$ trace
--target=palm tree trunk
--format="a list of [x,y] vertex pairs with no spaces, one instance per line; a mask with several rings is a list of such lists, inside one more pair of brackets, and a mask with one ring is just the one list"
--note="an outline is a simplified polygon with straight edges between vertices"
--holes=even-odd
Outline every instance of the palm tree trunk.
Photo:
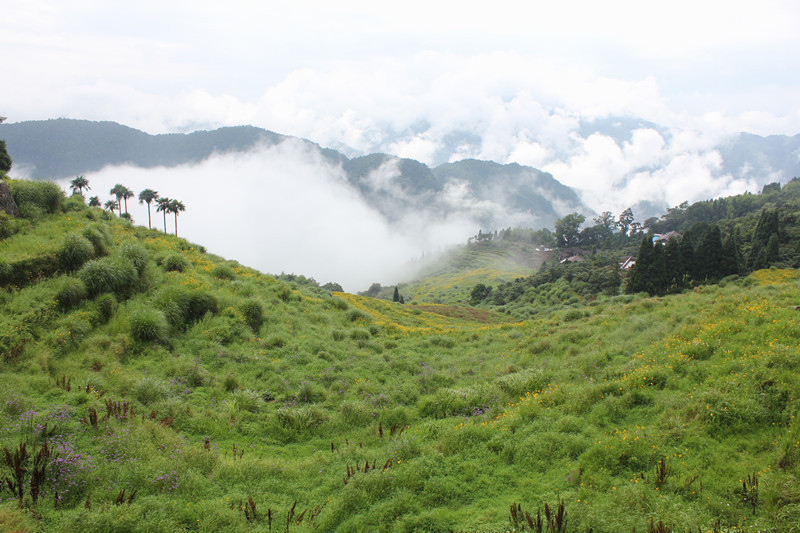
[[175,221],[175,236],[177,236],[177,212],[174,213]]
[[166,211],[163,211],[164,223],[164,230],[165,234],[167,233],[166,218]]
[[151,229],[151,219],[150,206],[150,202],[147,203],[148,207],[148,229]]

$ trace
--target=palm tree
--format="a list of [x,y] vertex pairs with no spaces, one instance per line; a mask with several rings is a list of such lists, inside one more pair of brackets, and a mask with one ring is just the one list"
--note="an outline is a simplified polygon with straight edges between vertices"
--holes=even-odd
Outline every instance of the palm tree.
[[113,214],[114,212],[118,207],[118,203],[112,199],[113,200],[109,200],[104,204],[104,208],[109,211]]
[[172,199],[169,204],[169,211],[173,213],[175,217],[175,234],[177,237],[177,221],[178,213],[185,211],[185,205],[180,201]]
[[74,195],[76,193],[82,195],[82,191],[85,187],[85,189],[90,190],[89,183],[87,179],[83,175],[78,176],[69,183]]
[[125,214],[128,214],[127,204],[127,200],[128,198],[132,198],[135,196],[134,192],[126,187],[122,187],[121,193],[125,203]]
[[110,190],[110,194],[114,194],[117,199],[118,208],[120,212],[122,211],[121,202],[122,197],[124,192],[127,188],[120,184],[115,184],[115,186]]
[[138,199],[140,204],[142,203],[146,203],[148,207],[148,228],[151,228],[151,215],[150,210],[151,202],[159,198],[158,192],[151,189],[145,189],[139,193]]
[[168,211],[171,212],[170,207],[171,200],[166,197],[161,197],[156,200],[157,204],[157,212],[163,212],[164,220],[164,232],[167,233],[166,222],[166,215]]
[[94,196],[90,197],[88,205],[91,207],[101,207],[101,203],[98,197],[99,196]]

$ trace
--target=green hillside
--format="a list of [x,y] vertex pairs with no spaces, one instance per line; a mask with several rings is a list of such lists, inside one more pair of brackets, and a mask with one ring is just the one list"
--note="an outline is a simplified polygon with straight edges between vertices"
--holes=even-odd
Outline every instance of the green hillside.
[[24,218],[0,217],[0,481],[0,529],[7,531],[153,532],[158,531],[537,531],[537,508],[548,531],[793,531],[800,525],[800,439],[798,362],[800,279],[793,269],[760,269],[747,276],[669,296],[619,295],[539,314],[518,323],[493,310],[430,304],[405,305],[283,281],[204,252],[202,246],[139,227],[84,204],[80,197],[65,199],[44,183],[10,182]]
[[472,243],[468,246],[461,246],[445,253],[428,264],[416,275],[417,280],[401,285],[406,301],[419,301],[454,304],[464,304],[469,302],[471,289],[478,283],[493,283],[508,282],[520,277],[532,275],[541,265],[547,257],[537,252],[534,245],[530,243],[509,241],[503,242],[491,241]]

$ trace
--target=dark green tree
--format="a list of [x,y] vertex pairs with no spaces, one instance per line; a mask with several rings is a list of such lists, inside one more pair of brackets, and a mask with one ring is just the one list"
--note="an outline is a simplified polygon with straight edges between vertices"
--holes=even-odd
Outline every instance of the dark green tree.
[[765,267],[770,266],[777,262],[779,257],[779,241],[777,233],[773,233],[770,237],[768,241],[767,245],[764,251],[765,253]]
[[571,213],[556,221],[555,228],[556,240],[559,246],[565,247],[577,245],[579,241],[579,229],[581,225],[585,220],[585,216],[578,213]]
[[91,207],[101,207],[101,203],[98,196],[91,196],[89,200],[88,205]]
[[716,281],[723,277],[724,267],[724,259],[723,246],[720,229],[716,224],[712,224],[703,235],[695,250],[695,279],[701,282]]
[[664,247],[664,254],[667,277],[667,291],[680,291],[685,285],[686,272],[683,260],[683,254],[680,243],[676,238],[670,238]]
[[0,140],[0,171],[5,172],[11,171],[12,164],[12,160],[10,156],[7,151],[6,144],[5,140]]
[[618,225],[621,234],[627,236],[629,227],[634,222],[634,216],[631,208],[628,208],[619,215],[618,220]]
[[662,244],[654,244],[652,238],[648,235],[642,239],[636,261],[631,272],[626,289],[628,293],[646,292],[651,295],[662,295],[666,293],[668,285],[668,277],[664,252]]
[[470,305],[476,305],[488,298],[492,291],[492,287],[481,283],[476,284],[470,292]]
[[400,297],[399,290],[397,286],[395,286],[392,301],[394,302],[398,302],[400,301]]

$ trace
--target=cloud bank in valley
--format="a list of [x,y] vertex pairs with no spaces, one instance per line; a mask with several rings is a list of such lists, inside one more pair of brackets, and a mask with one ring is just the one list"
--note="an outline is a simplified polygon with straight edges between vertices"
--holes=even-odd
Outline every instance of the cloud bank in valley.
[[[89,194],[105,199],[113,197],[108,191],[118,182],[137,193],[147,187],[157,190],[160,195],[181,200],[188,209],[178,216],[178,235],[207,248],[211,252],[268,273],[293,273],[313,277],[320,283],[338,282],[348,291],[364,290],[373,282],[393,283],[406,278],[412,273],[411,259],[464,239],[478,228],[467,210],[443,216],[435,212],[416,211],[392,223],[366,204],[345,180],[342,170],[322,159],[317,151],[300,142],[288,141],[247,153],[216,155],[199,164],[168,168],[109,167],[86,176],[92,188]],[[137,225],[147,225],[147,208],[131,198],[127,207]],[[163,230],[164,219],[152,206],[153,227]],[[167,214],[167,232],[174,231],[174,216]],[[67,179],[60,184],[67,187]]]

